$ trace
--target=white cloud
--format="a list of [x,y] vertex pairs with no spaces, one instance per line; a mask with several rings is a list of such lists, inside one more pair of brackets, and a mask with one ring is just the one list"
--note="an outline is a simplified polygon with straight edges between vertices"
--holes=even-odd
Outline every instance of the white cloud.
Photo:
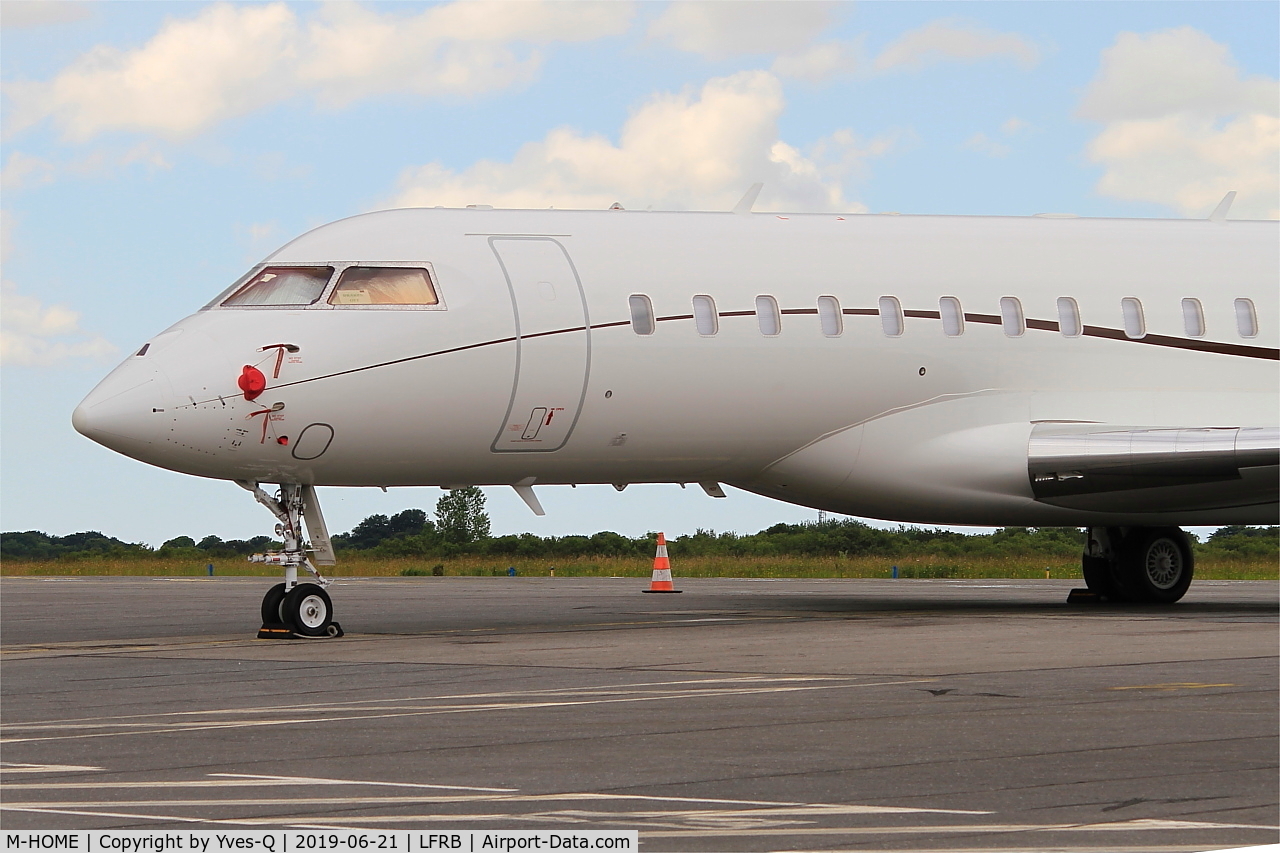
[[964,143],[965,148],[991,157],[1002,158],[1008,155],[1012,150],[1010,145],[996,141],[982,132],[977,132]]
[[1243,79],[1226,45],[1214,41],[1204,33],[1189,26],[1147,34],[1125,32],[1119,34],[1114,45],[1103,52],[1099,72],[1087,89],[1078,108],[1079,116],[1098,121],[1156,119],[1183,112],[1215,117],[1245,112],[1276,113],[1278,105],[1276,80],[1259,76]]
[[1089,157],[1107,168],[1096,189],[1102,194],[1126,200],[1151,201],[1168,205],[1186,216],[1206,217],[1229,189],[1239,192],[1230,214],[1233,218],[1280,218],[1280,178],[1276,163],[1280,145],[1280,118],[1253,112],[1224,123],[1183,114],[1158,119],[1113,122],[1089,144]]
[[1190,26],[1148,34],[1122,33],[1103,55],[1099,72],[1084,94],[1077,114],[1106,124],[1088,146],[1088,157],[1106,168],[1097,191],[1116,198],[1163,203],[1188,216],[1206,216],[1229,189],[1239,192],[1230,215],[1241,218],[1280,218],[1280,87],[1273,78],[1243,76],[1226,47]]
[[0,287],[0,299],[4,307],[0,314],[0,364],[32,366],[53,364],[79,358],[102,360],[114,355],[118,349],[102,337],[89,334],[80,328],[78,314],[61,305],[45,306],[35,297],[18,292],[10,282],[4,282]]
[[967,25],[957,19],[945,19],[932,22],[920,28],[907,32],[886,46],[874,62],[874,68],[882,71],[903,66],[917,68],[947,60],[973,61],[999,57],[1011,58],[1024,67],[1034,66],[1039,61],[1039,49],[1016,33],[1002,33]]
[[81,141],[112,130],[152,132],[172,137],[191,136],[219,122],[292,97],[309,95],[326,104],[341,104],[376,93],[408,92],[426,96],[472,95],[529,82],[540,67],[537,46],[559,41],[583,41],[623,32],[629,23],[633,7],[623,2],[473,2],[461,1],[432,7],[417,15],[381,14],[345,1],[326,4],[304,21],[285,3],[237,6],[218,2],[189,18],[168,20],[148,43],[129,51],[101,44],[77,59],[49,81],[16,81],[5,86],[13,104],[6,121],[11,132],[51,118],[68,138]]
[[853,43],[834,41],[814,45],[798,52],[777,56],[771,67],[772,71],[781,76],[819,82],[840,74],[855,71],[858,65],[858,49]]
[[890,150],[894,140],[885,137],[861,144],[849,131],[841,131],[815,144],[807,154],[777,138],[777,120],[785,105],[779,80],[767,71],[750,71],[708,81],[699,93],[658,94],[634,112],[620,131],[617,144],[600,135],[587,136],[566,127],[553,130],[541,141],[524,144],[510,163],[480,161],[459,174],[434,163],[408,170],[401,177],[399,192],[388,206],[460,206],[475,202],[510,208],[604,208],[616,200],[628,207],[653,206],[662,209],[730,209],[753,181],[766,184],[757,209],[862,211],[863,207],[845,198],[841,181],[869,158]]
[[0,209],[0,267],[9,259],[13,251],[14,246],[12,238],[14,221],[12,215],[8,209]]
[[278,228],[278,224],[275,220],[264,223],[253,223],[248,228],[248,233],[251,239],[257,241],[274,239]]
[[384,16],[350,2],[324,5],[320,18],[309,23],[304,43],[307,56],[299,60],[298,75],[304,83],[316,86],[322,99],[333,104],[387,91],[403,91],[426,95],[472,95],[530,82],[542,61],[536,50],[517,51],[512,45],[587,41],[624,32],[632,16],[632,5],[620,2],[547,2],[543,0],[516,2],[484,2],[463,0],[433,8],[414,17]]
[[1015,116],[1008,119],[1001,126],[1001,131],[1007,135],[1014,135],[1027,128],[1029,123]]
[[92,12],[90,3],[71,0],[4,0],[0,26],[4,29],[17,29],[56,25],[73,22],[90,16]]
[[0,187],[6,190],[15,190],[25,187],[40,186],[51,182],[55,179],[56,167],[51,161],[13,150],[0,173]]
[[776,53],[798,53],[831,24],[833,13],[840,5],[828,2],[780,2],[776,0],[683,0],[669,4],[664,12],[650,24],[650,37],[664,41],[681,50],[699,54],[708,59],[719,60],[735,56]]
[[280,234],[279,222],[275,220],[245,224],[237,223],[234,227],[235,234],[244,251],[242,259],[246,264],[256,263],[273,250],[278,248],[286,241]]
[[50,183],[67,173],[79,176],[96,177],[109,176],[124,168],[135,165],[141,165],[153,171],[172,168],[171,163],[163,154],[147,143],[140,143],[123,151],[101,150],[94,151],[83,157],[60,163],[14,151],[10,155],[0,175],[0,186],[7,190],[15,190],[39,186]]
[[[964,148],[995,158],[1003,158],[1012,152],[1014,146],[989,136],[984,132],[976,132],[963,143]],[[1000,132],[1007,137],[1015,136],[1028,127],[1028,123],[1018,117],[1011,117],[1000,125]]]

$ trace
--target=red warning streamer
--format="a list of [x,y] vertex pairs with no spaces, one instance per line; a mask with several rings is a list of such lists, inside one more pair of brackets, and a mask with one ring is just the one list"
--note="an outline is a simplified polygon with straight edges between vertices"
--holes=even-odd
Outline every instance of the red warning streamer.
[[255,411],[248,414],[245,419],[251,419],[256,416],[260,415],[264,415],[262,426],[262,436],[260,440],[260,444],[265,444],[269,424],[270,414],[275,410],[271,408],[264,409]]

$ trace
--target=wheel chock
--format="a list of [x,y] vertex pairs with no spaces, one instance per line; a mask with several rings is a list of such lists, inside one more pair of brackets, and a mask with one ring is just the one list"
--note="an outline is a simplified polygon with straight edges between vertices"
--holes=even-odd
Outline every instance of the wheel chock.
[[1075,588],[1070,591],[1067,600],[1067,604],[1098,604],[1103,603],[1106,599],[1101,595],[1093,591],[1086,588]]
[[335,621],[329,624],[325,636],[313,637],[299,634],[287,626],[277,623],[262,624],[257,634],[257,639],[294,639],[311,640],[339,638],[345,635],[339,623]]

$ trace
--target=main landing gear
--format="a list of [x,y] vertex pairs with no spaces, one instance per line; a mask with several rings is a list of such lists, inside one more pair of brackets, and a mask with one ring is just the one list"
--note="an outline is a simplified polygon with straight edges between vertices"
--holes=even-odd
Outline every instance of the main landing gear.
[[1092,527],[1087,529],[1087,540],[1082,562],[1084,577],[1090,592],[1109,600],[1138,603],[1171,604],[1182,598],[1192,581],[1194,564],[1190,537],[1177,527]]
[[[325,588],[332,583],[322,576],[306,553],[311,549],[321,564],[333,565],[334,560],[313,488],[296,484],[282,484],[275,499],[267,494],[256,483],[240,482],[241,486],[252,492],[257,500],[271,511],[279,521],[274,532],[285,542],[283,551],[251,555],[249,561],[284,567],[284,580],[266,591],[261,606],[262,625],[257,636],[264,639],[305,637],[339,637],[343,635],[341,627],[333,618],[333,605]],[[302,534],[304,516],[315,546],[309,549],[305,546]],[[298,568],[304,569],[315,578],[315,582],[298,582]]]

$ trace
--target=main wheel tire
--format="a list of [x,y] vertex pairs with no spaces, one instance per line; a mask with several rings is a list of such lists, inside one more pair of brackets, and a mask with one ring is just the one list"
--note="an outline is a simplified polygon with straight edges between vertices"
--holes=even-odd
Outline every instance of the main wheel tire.
[[316,584],[306,583],[297,585],[286,596],[281,610],[287,624],[299,635],[316,637],[328,636],[328,629],[332,622],[333,610],[331,600],[323,588]]
[[1100,596],[1113,600],[1119,597],[1114,583],[1111,562],[1104,558],[1092,557],[1085,553],[1082,557],[1082,571],[1087,588],[1092,592]]
[[1120,570],[1125,591],[1132,600],[1145,603],[1171,604],[1182,598],[1192,581],[1194,567],[1190,538],[1180,528],[1150,528],[1132,530],[1122,552]]
[[261,606],[261,617],[264,625],[275,625],[285,623],[281,613],[281,607],[286,596],[286,588],[284,582],[277,584],[269,589],[264,596]]

